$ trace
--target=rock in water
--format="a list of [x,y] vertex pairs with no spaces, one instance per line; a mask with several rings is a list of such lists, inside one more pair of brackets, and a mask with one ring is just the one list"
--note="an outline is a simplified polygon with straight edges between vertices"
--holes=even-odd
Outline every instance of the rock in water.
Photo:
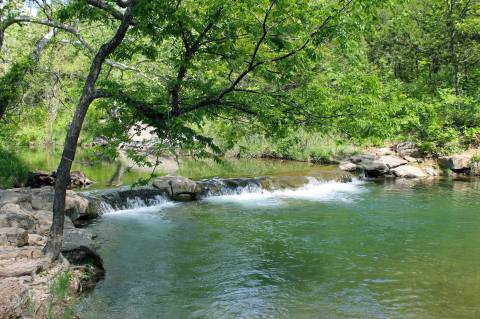
[[201,185],[192,180],[184,177],[178,176],[165,176],[157,178],[153,181],[152,185],[160,191],[167,194],[171,197],[178,200],[187,199],[193,200],[197,198],[203,191]]
[[357,165],[351,162],[342,162],[339,166],[340,169],[344,171],[351,172],[353,172],[357,170]]
[[379,160],[363,160],[358,164],[357,165],[358,169],[364,172],[367,177],[378,177],[382,176],[386,174],[390,171],[387,165],[383,162]]
[[440,157],[439,160],[439,164],[441,168],[445,170],[449,169],[456,173],[469,173],[471,169],[471,161],[473,157],[472,155],[464,154],[456,154],[458,155]]
[[419,178],[426,177],[426,175],[420,168],[413,166],[409,165],[405,165],[392,169],[392,172],[395,176],[405,178]]

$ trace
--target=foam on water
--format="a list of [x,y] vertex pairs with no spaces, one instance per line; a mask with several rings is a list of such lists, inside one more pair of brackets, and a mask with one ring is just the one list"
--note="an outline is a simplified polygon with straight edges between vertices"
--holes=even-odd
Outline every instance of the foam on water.
[[158,195],[151,199],[147,199],[145,200],[139,197],[136,197],[127,199],[126,205],[118,209],[116,209],[107,203],[103,203],[104,207],[104,214],[109,215],[125,215],[143,213],[155,213],[160,211],[166,208],[172,207],[177,204],[162,196]]
[[247,187],[242,189],[238,189],[234,192],[216,196],[207,197],[204,200],[211,202],[234,202],[249,205],[258,205],[262,206],[269,205],[277,205],[282,203],[289,199],[296,199],[316,201],[350,201],[354,198],[356,194],[363,192],[362,181],[356,179],[351,182],[345,183],[333,181],[322,181],[309,176],[309,183],[302,187],[297,189],[289,189],[270,191],[264,190],[259,187]]

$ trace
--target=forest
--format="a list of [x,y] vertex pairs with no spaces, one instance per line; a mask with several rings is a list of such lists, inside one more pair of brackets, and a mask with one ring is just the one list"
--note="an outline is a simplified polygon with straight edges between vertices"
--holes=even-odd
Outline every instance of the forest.
[[[153,173],[132,181],[133,185],[145,185],[163,173],[155,171],[165,158],[221,163],[227,160],[267,159],[328,165],[337,164],[368,149],[392,147],[406,141],[418,148],[422,161],[438,161],[454,154],[469,152],[468,166],[480,161],[480,3],[476,0],[176,0],[157,1],[135,0],[0,0],[0,189],[23,187],[34,169],[29,163],[35,151],[48,151],[55,164],[55,175],[52,224],[43,252],[52,260],[58,259],[62,251],[65,214],[68,210],[72,174],[79,161],[113,163],[121,156]],[[193,174],[187,161],[182,170],[189,177],[217,177],[217,173]],[[148,145],[137,140],[147,132],[155,137]],[[252,176],[256,164],[240,171]],[[457,169],[453,163],[453,173],[465,173],[465,165]]]

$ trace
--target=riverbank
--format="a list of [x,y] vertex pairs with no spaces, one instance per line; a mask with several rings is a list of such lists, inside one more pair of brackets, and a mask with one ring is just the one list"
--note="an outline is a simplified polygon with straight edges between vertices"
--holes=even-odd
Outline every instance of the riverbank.
[[64,227],[64,242],[61,258],[54,262],[43,255],[42,249],[46,242],[51,224],[53,199],[53,190],[50,186],[37,189],[22,188],[0,191],[0,318],[63,318],[65,314],[71,311],[72,301],[76,295],[91,290],[97,281],[103,277],[103,263],[100,256],[96,252],[94,242],[94,235],[85,229],[78,228],[82,221],[95,215],[91,201],[69,190],[66,199],[66,215]]

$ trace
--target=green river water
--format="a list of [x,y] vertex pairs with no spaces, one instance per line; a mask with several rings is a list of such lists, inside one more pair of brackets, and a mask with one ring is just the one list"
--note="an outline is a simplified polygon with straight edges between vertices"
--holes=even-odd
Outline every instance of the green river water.
[[98,235],[99,251],[104,259],[107,274],[94,291],[81,301],[77,309],[82,319],[97,318],[443,318],[480,318],[480,182],[476,180],[436,180],[430,181],[327,183],[315,183],[295,191],[262,192],[258,191],[207,198],[198,202],[176,203],[161,201],[154,207],[138,207],[106,214],[88,227]]

